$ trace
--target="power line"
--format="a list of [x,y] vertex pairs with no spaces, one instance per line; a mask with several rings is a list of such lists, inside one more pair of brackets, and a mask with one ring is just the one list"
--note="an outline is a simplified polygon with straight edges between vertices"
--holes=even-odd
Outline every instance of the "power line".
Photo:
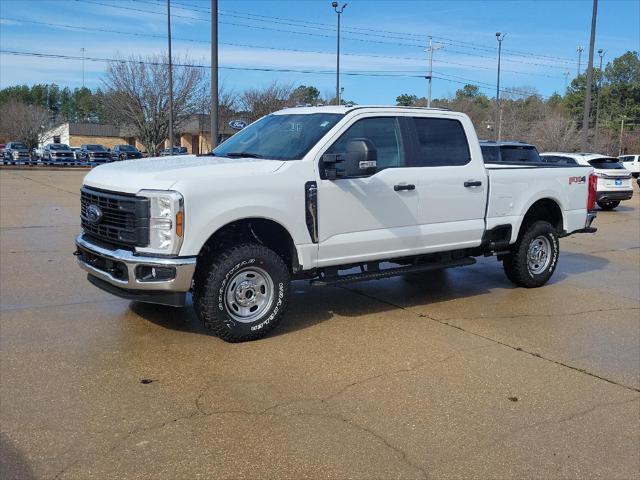
[[[296,19],[291,19],[280,17],[261,15],[233,10],[224,10],[219,14],[234,17],[301,27],[302,28],[312,28],[326,30],[327,28],[335,30],[335,26],[330,24]],[[344,31],[353,31],[354,34],[365,35],[356,31],[372,32],[381,37],[401,39],[416,38],[424,41],[428,35],[368,28],[356,27],[344,27]],[[484,46],[470,42],[466,42],[450,38],[430,35],[435,39],[447,44],[491,52],[495,51],[495,47]],[[575,64],[575,60],[567,58],[533,53],[510,49],[503,50],[517,56],[547,59],[559,62]],[[177,5],[189,10],[210,13],[209,9],[203,8],[173,1],[173,5]],[[147,0],[131,0],[131,1],[157,5],[162,4]],[[379,35],[378,33],[393,34],[391,35]],[[367,33],[368,36],[373,33]]]
[[[335,71],[331,70],[325,71],[321,70],[291,69],[260,67],[242,67],[220,66],[219,69],[237,71],[273,72],[330,75],[334,75]],[[424,79],[424,74],[417,72],[406,71],[405,73],[390,73],[383,71],[352,71],[348,72],[344,72],[344,75],[353,76],[378,77],[392,77],[415,78]],[[81,56],[49,53],[20,51],[0,49],[0,54],[4,54],[16,56],[25,56],[41,58],[46,58],[70,60],[78,60],[83,58]],[[108,63],[112,62],[117,63],[154,65],[167,65],[167,62],[153,62],[140,60],[117,58],[91,57],[84,56],[85,61]],[[475,84],[487,85],[488,86],[479,88],[496,88],[493,85],[471,79],[469,79],[465,82],[450,80],[446,78],[434,75],[434,78],[438,78],[456,83]],[[173,63],[174,67],[204,68],[210,69],[210,65],[198,64]],[[530,96],[530,94],[523,93],[519,93],[509,90],[501,90],[501,92]],[[457,77],[463,79],[465,77]]]
[[[303,32],[278,28],[232,22],[221,21],[218,23],[234,26],[286,33],[325,38],[334,38],[334,36],[325,34],[309,32]],[[404,46],[420,48],[425,46],[421,43],[405,43],[350,37],[343,37],[344,39],[353,41],[398,46]],[[165,15],[165,13],[139,9],[103,3],[93,0],[76,0],[74,1],[103,6],[130,11],[142,12],[146,14]],[[552,65],[547,64],[514,59],[506,59],[504,60],[512,62],[565,70],[566,66]],[[447,51],[459,54],[484,58],[493,59],[493,56],[474,54],[467,52],[450,49]],[[184,18],[204,22],[209,21],[198,17],[176,14],[175,17]],[[461,47],[465,49],[471,47]],[[306,27],[297,27],[301,29]]]
[[[105,29],[90,27],[84,27],[75,25],[46,22],[16,18],[2,17],[1,19],[20,22],[54,27],[61,28],[67,28],[88,31],[98,31],[104,33],[112,33],[140,37],[144,37],[166,39],[166,35],[143,33],[129,31]],[[305,53],[312,53],[333,55],[333,52],[312,50],[295,49],[249,44],[242,44],[227,42],[219,42],[220,44],[239,47],[265,49],[279,51]],[[408,60],[421,62],[425,59],[418,57],[411,57],[369,54],[343,53],[343,55],[350,56],[372,58],[379,58],[403,60]],[[502,69],[502,71],[523,75],[532,76],[537,76],[555,79],[560,79],[561,77],[533,72],[525,72],[514,70]],[[442,63],[464,67],[472,69],[480,69],[493,71],[493,67],[486,67],[448,61],[439,59],[438,61]],[[177,40],[196,43],[211,44],[210,40],[203,40],[172,36],[172,40]]]

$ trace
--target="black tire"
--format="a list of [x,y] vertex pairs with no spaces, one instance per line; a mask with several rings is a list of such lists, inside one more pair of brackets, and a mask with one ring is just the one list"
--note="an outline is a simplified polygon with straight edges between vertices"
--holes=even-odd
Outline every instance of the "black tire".
[[632,173],[632,177],[636,179],[638,179],[640,177],[640,173]]
[[[280,256],[273,251],[257,243],[245,243],[233,247],[215,256],[202,258],[207,264],[202,266],[196,274],[193,295],[193,302],[196,313],[206,327],[215,335],[228,342],[242,342],[262,338],[276,326],[282,318],[287,307],[290,285],[290,277],[289,270]],[[242,279],[243,274],[249,277],[258,278],[264,280],[264,293],[260,291],[262,287],[251,284],[251,278]],[[240,302],[251,302],[252,297],[258,306],[254,313],[246,311],[254,308],[241,305]],[[248,285],[243,297],[238,301],[238,294],[245,290],[240,286],[244,283]],[[260,297],[271,298],[261,302]],[[245,317],[240,309],[245,309]],[[230,302],[229,296],[236,299]],[[249,297],[249,291],[255,292]],[[254,318],[250,315],[259,315]]]
[[603,210],[612,210],[619,206],[620,202],[621,201],[611,201],[607,202],[597,202],[598,206]]
[[[556,229],[549,223],[545,221],[536,221],[528,226],[512,249],[512,253],[503,259],[503,265],[506,276],[513,283],[524,288],[535,288],[544,285],[553,274],[557,265],[559,253],[559,243]],[[530,248],[534,248],[534,243],[543,250],[548,251],[545,255],[543,260],[538,259],[539,264],[529,260]]]

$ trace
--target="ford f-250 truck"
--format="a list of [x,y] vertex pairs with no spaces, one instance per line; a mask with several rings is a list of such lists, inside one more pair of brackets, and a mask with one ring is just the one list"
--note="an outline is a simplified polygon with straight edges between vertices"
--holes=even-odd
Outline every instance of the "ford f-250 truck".
[[76,239],[76,258],[94,285],[123,298],[182,307],[190,291],[196,313],[208,328],[227,342],[261,338],[281,320],[287,307],[291,279],[307,279],[320,286],[472,264],[478,256],[496,255],[511,282],[524,287],[539,287],[547,282],[557,266],[560,237],[579,232],[594,232],[595,178],[590,167],[520,164],[485,164],[474,128],[466,114],[437,109],[390,107],[336,106],[285,109],[260,119],[217,147],[209,156],[178,156],[118,162],[93,169],[85,178],[81,191],[81,233]]

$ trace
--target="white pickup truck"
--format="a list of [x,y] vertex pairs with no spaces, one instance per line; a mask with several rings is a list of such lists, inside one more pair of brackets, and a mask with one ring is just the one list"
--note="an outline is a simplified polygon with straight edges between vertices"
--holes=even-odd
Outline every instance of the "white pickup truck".
[[197,316],[218,336],[230,342],[261,338],[282,319],[288,301],[290,280],[309,280],[318,287],[475,263],[475,257],[495,255],[502,262],[508,279],[524,288],[544,285],[555,271],[559,252],[559,237],[579,232],[594,232],[595,178],[590,167],[523,163],[485,164],[474,128],[465,114],[439,109],[390,107],[334,106],[285,109],[260,119],[222,144],[209,156],[179,156],[126,161],[96,167],[85,177],[81,192],[81,233],[76,239],[76,259],[94,285],[123,298],[182,307],[190,291]]

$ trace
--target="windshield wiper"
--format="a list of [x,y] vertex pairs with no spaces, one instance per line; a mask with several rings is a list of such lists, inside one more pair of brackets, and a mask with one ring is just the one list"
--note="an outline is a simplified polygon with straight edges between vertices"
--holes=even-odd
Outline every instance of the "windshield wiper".
[[263,158],[261,155],[249,152],[229,152],[231,153],[226,153],[224,156],[232,158],[238,158],[242,157],[249,158]]

